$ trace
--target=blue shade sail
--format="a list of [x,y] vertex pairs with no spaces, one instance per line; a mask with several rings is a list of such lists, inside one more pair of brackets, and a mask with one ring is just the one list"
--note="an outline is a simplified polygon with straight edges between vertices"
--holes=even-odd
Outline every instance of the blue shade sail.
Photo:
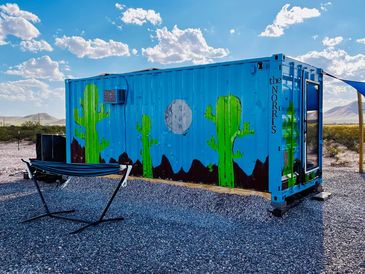
[[365,96],[365,82],[355,81],[350,80],[342,79],[330,74],[325,72],[324,74],[326,75],[342,81],[346,83],[354,88],[360,93],[364,96]]

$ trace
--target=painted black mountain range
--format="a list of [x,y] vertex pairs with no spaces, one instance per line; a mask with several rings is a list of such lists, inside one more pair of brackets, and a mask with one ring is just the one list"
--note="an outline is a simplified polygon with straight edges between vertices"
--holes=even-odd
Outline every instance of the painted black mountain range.
[[[209,167],[204,166],[199,160],[194,159],[190,168],[186,173],[182,168],[175,174],[170,163],[167,157],[163,154],[160,165],[153,168],[153,177],[155,178],[168,179],[178,181],[192,182],[216,185],[218,181],[218,168],[216,164]],[[239,166],[238,164],[234,162],[235,187],[253,189],[260,191],[268,191],[268,156],[264,162],[257,160],[255,164],[255,167],[251,175],[247,175]],[[131,175],[136,176],[142,176],[143,172],[142,164],[138,159],[135,163],[128,157],[127,153],[122,153],[118,159],[110,158],[110,163],[133,164]],[[72,157],[72,162],[84,162],[85,149],[79,145],[76,139],[74,139],[71,145]],[[105,163],[105,160],[100,157],[100,162]]]

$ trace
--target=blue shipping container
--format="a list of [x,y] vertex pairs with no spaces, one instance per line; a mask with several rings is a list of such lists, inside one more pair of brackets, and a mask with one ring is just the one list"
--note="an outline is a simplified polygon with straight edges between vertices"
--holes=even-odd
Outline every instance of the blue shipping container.
[[134,166],[132,173],[137,176],[159,178],[217,185],[226,187],[247,188],[271,193],[273,205],[282,207],[289,196],[322,183],[322,109],[323,75],[322,70],[278,54],[271,57],[161,70],[150,70],[120,74],[104,75],[81,79],[66,80],[67,162],[82,162],[91,163],[132,161]]

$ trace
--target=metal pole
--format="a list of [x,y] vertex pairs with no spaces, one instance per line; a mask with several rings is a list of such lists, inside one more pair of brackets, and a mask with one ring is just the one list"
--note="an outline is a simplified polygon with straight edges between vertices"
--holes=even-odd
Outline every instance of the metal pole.
[[20,143],[20,131],[18,131],[18,152],[20,149],[19,147]]
[[364,146],[363,148],[364,142],[364,137],[363,118],[363,111],[362,100],[362,96],[359,92],[357,93],[358,97],[358,105],[359,123],[359,173],[363,173],[363,164]]

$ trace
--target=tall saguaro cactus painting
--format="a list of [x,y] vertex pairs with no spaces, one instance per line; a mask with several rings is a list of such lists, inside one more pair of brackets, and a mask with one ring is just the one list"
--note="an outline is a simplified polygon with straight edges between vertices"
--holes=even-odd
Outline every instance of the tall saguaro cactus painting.
[[285,147],[288,155],[287,160],[287,164],[283,170],[283,175],[288,178],[288,187],[294,186],[296,182],[297,176],[296,178],[294,169],[295,161],[295,152],[298,145],[297,143],[298,133],[297,124],[297,120],[295,115],[295,111],[293,102],[289,102],[289,106],[282,125],[283,135],[284,139],[286,143]]
[[218,169],[219,185],[234,188],[234,172],[233,159],[240,158],[244,155],[239,151],[233,152],[234,143],[236,138],[240,138],[245,136],[254,134],[254,130],[250,128],[249,122],[243,122],[243,129],[240,129],[241,123],[242,108],[240,100],[238,97],[231,95],[218,97],[216,107],[216,113],[214,116],[211,105],[207,107],[205,113],[205,118],[215,123],[217,136],[216,138],[213,137],[208,140],[208,145],[214,150],[218,152],[219,159],[218,160]]
[[155,145],[159,142],[155,139],[151,139],[150,136],[152,126],[151,124],[151,120],[149,116],[143,113],[142,117],[142,121],[141,125],[137,124],[137,130],[141,135],[142,147],[141,151],[143,171],[143,177],[149,178],[153,178],[153,174],[152,161],[151,154],[150,150],[152,145]]
[[86,163],[99,163],[99,158],[100,152],[104,150],[110,143],[102,137],[101,143],[99,142],[99,138],[96,126],[98,122],[110,116],[109,112],[105,111],[104,104],[99,105],[98,98],[98,87],[94,84],[87,84],[84,90],[82,99],[80,99],[80,105],[82,109],[82,114],[80,117],[78,106],[74,110],[74,119],[77,125],[83,128],[83,131],[80,131],[77,127],[75,130],[75,135],[79,138],[85,140],[85,157]]

